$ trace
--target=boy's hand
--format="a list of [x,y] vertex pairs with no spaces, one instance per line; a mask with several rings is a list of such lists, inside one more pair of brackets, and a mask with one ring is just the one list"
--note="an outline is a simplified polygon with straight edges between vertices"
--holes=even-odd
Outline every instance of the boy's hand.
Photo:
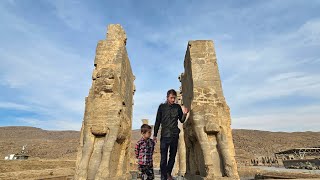
[[153,140],[156,144],[157,142],[157,137],[155,136],[153,136]]
[[183,113],[186,114],[189,112],[189,109],[183,106],[182,109]]

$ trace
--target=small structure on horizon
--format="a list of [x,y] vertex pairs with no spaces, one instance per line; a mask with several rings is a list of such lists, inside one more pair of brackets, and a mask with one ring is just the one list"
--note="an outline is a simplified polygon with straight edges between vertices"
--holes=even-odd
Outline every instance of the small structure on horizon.
[[296,148],[283,151],[276,153],[275,152],[275,157],[280,160],[281,160],[285,168],[302,169],[309,169],[311,170],[316,169],[320,169],[320,147],[310,147],[308,148]]
[[142,124],[147,124],[148,125],[149,124],[149,120],[147,119],[142,119],[141,122],[142,120]]
[[278,160],[280,158],[284,160],[304,159],[317,158],[319,158],[320,156],[320,147],[313,147],[309,148],[296,148],[283,151],[274,154]]
[[8,160],[25,160],[29,158],[29,155],[27,155],[26,146],[28,145],[24,145],[22,148],[21,152],[20,153],[12,154],[9,155],[4,157],[6,158],[3,159]]

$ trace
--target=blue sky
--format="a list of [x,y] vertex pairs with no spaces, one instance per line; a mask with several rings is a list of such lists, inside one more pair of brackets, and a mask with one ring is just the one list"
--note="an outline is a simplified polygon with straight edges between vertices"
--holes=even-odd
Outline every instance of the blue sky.
[[27,1],[4,0],[0,2],[0,94],[0,126],[19,125],[58,130],[68,129],[79,130],[83,119],[84,101],[91,85],[91,76],[97,40],[105,39],[107,25],[112,23],[121,24],[127,32],[127,48],[132,67],[136,78],[136,89],[133,122],[133,128],[139,128],[142,118],[148,118],[153,124],[158,104],[165,100],[166,91],[172,88],[179,89],[178,75],[183,71],[183,62],[188,40],[207,39],[214,40],[225,97],[231,109],[232,119],[232,128],[253,129],[279,131],[320,131],[320,125],[320,1],[287,0],[267,1],[260,0],[254,1],[129,1],[73,1],[55,0]]

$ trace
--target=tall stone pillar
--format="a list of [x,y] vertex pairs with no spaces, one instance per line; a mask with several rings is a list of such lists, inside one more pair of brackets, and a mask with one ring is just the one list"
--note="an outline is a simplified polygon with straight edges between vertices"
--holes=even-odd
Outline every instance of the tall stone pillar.
[[132,118],[133,95],[135,90],[133,82],[135,78],[132,72],[126,49],[126,33],[120,25],[109,25],[106,40],[102,40],[98,42],[94,64],[94,69],[92,75],[92,85],[89,91],[89,95],[85,99],[85,109],[83,122],[81,130],[80,144],[77,157],[75,180],[82,180],[131,179],[129,171],[130,149]]
[[231,120],[229,108],[224,98],[213,41],[198,40],[196,41],[189,41],[184,62],[184,72],[180,77],[182,88],[182,97],[184,106],[190,109],[189,117],[184,125],[184,132],[186,148],[186,175],[187,179],[239,179],[235,157],[235,152],[232,138],[231,125]]

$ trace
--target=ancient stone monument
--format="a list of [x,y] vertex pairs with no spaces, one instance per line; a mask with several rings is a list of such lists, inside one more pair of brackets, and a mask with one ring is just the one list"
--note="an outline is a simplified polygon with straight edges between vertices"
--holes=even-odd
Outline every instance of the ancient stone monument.
[[231,119],[228,105],[227,105],[223,94],[213,41],[198,40],[196,41],[189,41],[184,62],[184,71],[179,78],[181,82],[182,98],[184,106],[190,109],[188,120],[183,124],[186,150],[186,179],[239,179],[236,162],[234,157],[235,155],[231,129]]
[[135,78],[132,72],[126,49],[126,34],[120,25],[109,25],[106,40],[102,40],[98,42],[96,50],[96,55],[94,63],[94,70],[92,76],[92,86],[87,97],[85,99],[85,110],[83,122],[81,130],[80,145],[77,156],[75,180],[124,179],[131,179],[129,172],[129,163],[130,145],[132,121],[132,117],[133,95],[135,90],[133,82]]

